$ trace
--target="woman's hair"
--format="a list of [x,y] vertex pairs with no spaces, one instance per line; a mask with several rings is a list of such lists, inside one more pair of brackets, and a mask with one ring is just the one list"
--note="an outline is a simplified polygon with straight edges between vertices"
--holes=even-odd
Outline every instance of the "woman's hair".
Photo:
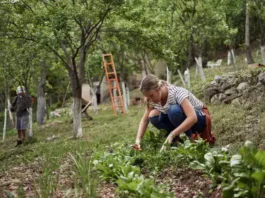
[[140,90],[142,93],[148,91],[152,90],[156,90],[160,87],[164,85],[167,85],[167,82],[163,80],[160,80],[157,76],[150,74],[143,78],[143,80],[141,82],[140,86]]

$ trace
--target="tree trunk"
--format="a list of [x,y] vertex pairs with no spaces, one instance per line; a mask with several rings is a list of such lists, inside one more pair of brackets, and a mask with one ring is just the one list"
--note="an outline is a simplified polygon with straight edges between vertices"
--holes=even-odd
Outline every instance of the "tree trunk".
[[126,93],[125,83],[123,82],[121,82],[122,87],[122,91],[123,101],[125,112],[128,112],[128,104],[127,100]]
[[44,119],[46,112],[46,100],[44,96],[38,96],[37,103],[37,122],[39,126],[44,124]]
[[33,137],[32,126],[33,121],[32,120],[32,109],[30,106],[29,111],[29,124],[28,133],[28,137],[31,138]]
[[74,137],[77,138],[82,137],[83,133],[82,135],[82,127],[81,110],[81,98],[75,97],[74,96],[73,109],[73,129]]
[[92,88],[91,89],[92,95],[91,99],[92,97],[92,104],[93,110],[95,114],[98,114],[98,106],[96,93],[96,89]]
[[8,95],[7,101],[8,103],[8,108],[9,116],[12,128],[15,128],[15,124],[14,120],[13,115],[10,109],[11,105],[10,99]]
[[82,128],[81,111],[81,103],[82,105],[81,96],[81,89],[82,89],[77,73],[73,71],[71,71],[71,80],[73,99],[73,130],[74,138],[77,138],[82,137]]
[[179,69],[177,70],[180,78],[184,87],[186,87],[186,85],[181,73]]
[[185,83],[189,89],[190,87],[190,72],[188,68],[187,68],[184,73],[184,79]]
[[261,52],[262,64],[265,65],[265,46],[261,46]]
[[169,69],[167,65],[166,67],[167,79],[167,83],[171,83],[171,73],[172,73]]
[[207,81],[206,80],[205,75],[203,71],[202,64],[202,60],[201,56],[198,58],[195,57],[195,59],[198,69],[198,71],[200,75],[203,82]]
[[62,109],[64,107],[67,95],[70,85],[70,81],[67,86],[66,90],[62,103]]
[[12,113],[10,109],[11,105],[10,100],[9,91],[10,89],[8,81],[8,77],[9,76],[5,75],[5,101],[4,99],[5,105],[4,103],[5,108],[7,107],[9,113],[9,117],[11,122],[11,126],[14,128],[15,128],[15,124]]
[[[83,136],[82,129],[82,84],[84,80],[85,74],[84,64],[85,64],[88,46],[87,45],[83,45],[80,50],[80,58],[77,66],[75,60],[76,57],[72,57],[71,60],[71,69],[70,71],[72,90],[73,100],[73,132],[74,138],[79,138]],[[83,30],[80,31],[82,32],[81,39],[81,43],[85,43],[85,34]]]
[[249,31],[250,27],[249,20],[249,13],[248,2],[246,2],[246,14],[245,29],[245,48],[246,52],[247,64],[253,64],[254,62],[254,60],[251,52],[250,45],[250,38]]
[[193,46],[193,35],[191,34],[188,46],[188,57],[187,68],[189,68],[192,64],[193,56],[192,58]]
[[41,77],[40,81],[37,86],[37,122],[39,126],[44,124],[44,119],[46,112],[46,107],[45,90],[46,78],[47,74],[46,67],[46,62],[44,61],[42,62],[41,73]]
[[231,52],[232,60],[235,65],[236,62],[236,58],[233,47],[231,50]]
[[6,130],[7,116],[7,108],[5,108],[4,115],[4,120],[3,133],[3,142],[5,140],[6,134]]
[[230,66],[231,62],[231,53],[229,49],[227,56],[227,65]]
[[246,52],[247,64],[253,64],[254,62],[254,60],[252,56],[251,50],[249,46],[246,46]]
[[[118,90],[117,89],[113,89],[112,92],[113,96],[113,100],[114,104],[116,107],[114,107],[115,109],[114,110],[116,116],[116,112],[119,112],[119,107],[117,107],[118,105],[117,96]],[[113,87],[117,87],[117,85],[115,81],[113,83]]]
[[142,78],[144,78],[148,73],[146,67],[143,60],[142,62],[141,60],[142,74]]
[[153,64],[152,64],[150,59],[148,55],[145,53],[144,52],[143,58],[145,66],[145,68],[148,68],[151,74],[154,74],[155,73]]
[[[262,64],[265,65],[265,27],[264,23],[265,25],[265,20],[261,19],[259,19],[260,30],[261,34],[261,42],[260,46],[261,52],[261,56]],[[262,6],[265,6],[264,2],[263,4],[262,2]]]
[[233,67],[234,70],[236,70],[235,62],[235,58],[234,51],[232,48],[230,51],[231,56],[231,60]]
[[125,72],[124,61],[125,57],[124,59],[124,52],[122,52],[120,56],[121,56],[120,59],[122,59],[118,62],[120,62],[120,76],[121,82],[124,82],[126,78]]
[[130,106],[130,92],[128,86],[126,86],[126,91],[127,101],[127,105]]

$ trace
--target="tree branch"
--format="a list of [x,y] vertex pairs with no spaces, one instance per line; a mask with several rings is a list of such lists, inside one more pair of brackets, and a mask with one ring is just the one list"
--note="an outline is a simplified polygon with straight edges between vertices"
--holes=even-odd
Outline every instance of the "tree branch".
[[19,0],[24,4],[25,4],[25,5],[31,12],[35,14],[35,13],[31,7],[23,0]]

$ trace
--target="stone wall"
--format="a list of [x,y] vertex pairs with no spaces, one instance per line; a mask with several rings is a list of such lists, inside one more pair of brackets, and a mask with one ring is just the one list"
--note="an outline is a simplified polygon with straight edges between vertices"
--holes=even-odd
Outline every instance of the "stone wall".
[[261,102],[265,102],[265,68],[254,68],[256,69],[251,69],[241,72],[235,72],[220,76],[215,76],[214,80],[205,88],[205,102],[207,103],[218,104],[223,103],[227,104],[232,103],[232,104],[241,105],[247,108],[251,106]]

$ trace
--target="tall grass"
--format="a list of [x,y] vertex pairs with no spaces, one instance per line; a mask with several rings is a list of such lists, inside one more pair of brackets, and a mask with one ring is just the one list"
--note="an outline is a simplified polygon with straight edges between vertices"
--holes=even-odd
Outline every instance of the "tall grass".
[[72,154],[68,154],[70,155],[72,160],[74,163],[75,170],[76,176],[76,191],[79,196],[77,197],[85,197],[96,198],[97,196],[97,190],[99,181],[95,172],[93,172],[92,168],[92,164],[89,159],[86,158],[79,153],[76,153],[76,157],[75,158]]

